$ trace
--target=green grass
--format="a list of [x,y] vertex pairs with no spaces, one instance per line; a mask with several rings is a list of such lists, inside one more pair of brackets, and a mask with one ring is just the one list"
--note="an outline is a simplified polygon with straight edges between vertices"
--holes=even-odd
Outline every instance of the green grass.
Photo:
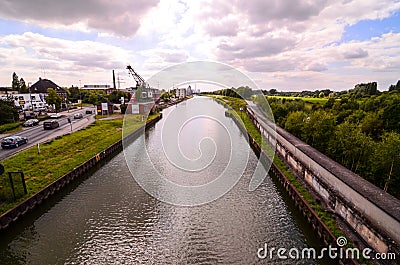
[[11,123],[0,125],[0,134],[11,133],[17,132],[21,130],[23,122],[14,122],[16,123]]
[[[0,214],[1,214],[39,191],[57,179],[116,142],[122,138],[122,134],[123,118],[111,120],[97,120],[95,124],[77,132],[64,136],[60,139],[53,140],[50,144],[40,144],[40,154],[38,154],[36,146],[21,152],[14,156],[2,161],[6,172],[20,171],[24,171],[28,194],[18,198],[14,203],[7,174],[0,175]],[[142,115],[138,115],[129,117],[130,121],[128,130],[133,131],[145,124],[142,120]],[[148,119],[153,119],[158,115],[151,115]]]
[[326,103],[329,99],[330,98],[319,98],[307,97],[303,97],[285,96],[267,96],[268,98],[285,99],[290,100],[294,100],[299,99],[304,101],[308,103],[317,104],[322,104],[322,105]]

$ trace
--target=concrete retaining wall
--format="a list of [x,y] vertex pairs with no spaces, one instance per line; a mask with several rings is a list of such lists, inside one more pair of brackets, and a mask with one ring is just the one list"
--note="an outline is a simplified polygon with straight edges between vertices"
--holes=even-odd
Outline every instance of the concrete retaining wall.
[[[241,131],[247,136],[246,138],[257,156],[259,157],[261,162],[271,166],[269,173],[269,175],[276,179],[284,188],[297,208],[301,211],[306,221],[310,224],[317,235],[323,242],[326,246],[330,245],[335,247],[337,238],[331,233],[329,229],[324,223],[318,216],[317,214],[308,203],[287,178],[275,164],[270,161],[266,161],[269,159],[260,146],[255,140],[247,131],[243,124],[242,124],[235,118],[230,114],[226,111],[226,116],[232,117],[235,122]],[[339,264],[358,264],[358,262],[352,259],[346,259],[344,258],[340,260],[337,260]]]
[[256,126],[263,135],[269,135],[268,139],[277,139],[272,143],[276,145],[276,151],[286,162],[295,171],[296,175],[302,177],[309,185],[324,201],[326,205],[352,227],[366,243],[380,253],[399,252],[400,232],[399,211],[399,201],[371,184],[330,159],[311,147],[288,133],[279,127],[275,130],[259,117],[250,109],[247,109],[247,114],[253,121]]

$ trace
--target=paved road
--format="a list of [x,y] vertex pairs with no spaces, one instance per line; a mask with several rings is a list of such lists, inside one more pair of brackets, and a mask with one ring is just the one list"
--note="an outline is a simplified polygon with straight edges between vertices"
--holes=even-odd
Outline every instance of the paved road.
[[[20,146],[21,147],[10,149],[0,149],[0,160],[3,160],[19,152],[39,143],[55,138],[55,137],[64,135],[71,132],[71,124],[68,123],[68,116],[72,123],[72,131],[76,131],[87,126],[95,121],[95,108],[84,108],[82,109],[78,109],[68,112],[64,112],[60,113],[64,116],[56,120],[61,124],[58,128],[50,130],[43,130],[43,121],[37,126],[25,128],[21,131],[11,135],[17,135],[29,138],[28,139],[28,144]],[[74,119],[74,114],[80,112],[83,114],[83,118],[79,119]],[[86,109],[92,110],[93,114],[86,114]]]

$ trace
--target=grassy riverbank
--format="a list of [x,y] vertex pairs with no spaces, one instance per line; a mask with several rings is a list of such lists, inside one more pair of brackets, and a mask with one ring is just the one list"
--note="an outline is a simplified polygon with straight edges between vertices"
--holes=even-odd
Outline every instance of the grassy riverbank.
[[[40,144],[40,155],[36,146],[30,148],[19,153],[1,162],[5,168],[6,172],[20,171],[24,172],[28,194],[21,196],[14,202],[7,174],[3,174],[0,179],[0,214],[2,214],[22,201],[36,193],[57,179],[114,143],[122,139],[123,118],[109,120],[98,120],[93,124],[85,129],[73,133],[54,140],[45,144]],[[142,115],[133,115],[129,117],[129,123],[126,129],[130,132],[132,132],[145,124]],[[148,118],[153,119],[159,115],[153,115]],[[124,135],[128,132],[124,130]]]

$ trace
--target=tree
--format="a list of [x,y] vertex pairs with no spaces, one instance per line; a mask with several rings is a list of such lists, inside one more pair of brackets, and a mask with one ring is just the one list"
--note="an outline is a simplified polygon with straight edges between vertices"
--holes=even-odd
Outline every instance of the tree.
[[68,89],[68,97],[71,102],[76,102],[80,97],[80,93],[79,88],[72,85],[71,88]]
[[121,114],[125,114],[127,107],[127,105],[126,104],[122,104],[120,105],[121,113]]
[[12,76],[12,90],[16,91],[20,91],[20,82],[16,73],[14,72]]
[[89,103],[95,106],[98,104],[99,100],[98,95],[95,94],[97,93],[91,92],[89,96],[88,101]]
[[10,99],[4,100],[0,99],[0,125],[13,122],[18,121],[18,109],[15,107],[14,102],[14,101]]
[[54,89],[50,88],[48,90],[48,94],[46,98],[46,100],[47,104],[51,105],[55,105],[55,108],[56,112],[61,109],[62,98],[58,95]]
[[160,100],[164,101],[165,102],[171,101],[170,100],[171,94],[167,92],[162,92],[160,96]]
[[274,95],[278,93],[279,92],[275,89],[270,89],[269,92],[270,95]]
[[21,78],[19,82],[19,93],[27,93],[28,91],[28,89],[25,82],[23,78]]
[[383,131],[384,126],[383,125],[383,121],[378,118],[378,116],[374,113],[367,113],[367,114],[361,122],[359,126],[362,132],[363,132],[367,135],[372,137],[373,139],[378,140],[378,138],[381,134]]
[[367,83],[357,84],[352,92],[352,93],[356,95],[356,97],[361,97],[365,95],[374,95],[378,94],[379,91],[377,89],[377,82],[370,82],[372,83]]
[[304,138],[306,142],[322,152],[325,152],[335,127],[335,119],[333,115],[322,110],[317,110],[311,114],[309,118],[305,124],[304,133]]
[[299,138],[302,138],[304,127],[304,125],[306,121],[307,116],[305,112],[301,111],[297,111],[295,112],[291,112],[288,116],[285,123],[285,129],[292,134]]
[[400,81],[399,79],[396,85],[390,85],[389,90],[390,91],[391,91],[395,90],[400,91]]
[[283,127],[286,117],[287,116],[289,112],[285,105],[283,104],[271,101],[270,105],[272,112],[273,113],[275,122],[279,125]]
[[370,152],[372,149],[373,142],[372,138],[368,136],[361,132],[360,128],[357,128],[355,124],[352,124],[348,122],[344,122],[336,127],[334,131],[334,134],[330,141],[328,151],[328,155],[330,156],[343,165],[354,172],[364,175],[365,171],[368,166]]
[[325,104],[324,103],[324,108],[327,109],[332,109],[332,108],[334,105],[336,100],[332,97],[331,96]]
[[300,111],[304,111],[305,109],[305,101],[303,100],[297,99],[295,100],[287,100],[285,101],[285,105],[288,111],[291,112]]
[[388,104],[383,108],[382,116],[383,121],[384,120],[385,125],[385,129],[389,131],[395,131],[400,132],[400,98],[396,97],[386,103]]
[[108,98],[110,102],[117,104],[121,103],[121,97],[126,98],[128,98],[129,94],[125,92],[121,91],[113,91],[109,96],[108,94]]
[[244,87],[242,86],[238,88],[237,87],[236,91],[239,95],[245,99],[249,99],[253,94],[253,92],[251,88],[247,86]]
[[382,142],[378,143],[373,156],[371,162],[375,177],[378,183],[382,188],[395,196],[400,197],[400,191],[398,187],[400,186],[400,134],[394,132],[390,132],[385,134],[382,138]]
[[356,110],[351,111],[351,113],[345,120],[353,124],[360,124],[363,119],[365,118],[366,114],[366,112],[360,109]]

